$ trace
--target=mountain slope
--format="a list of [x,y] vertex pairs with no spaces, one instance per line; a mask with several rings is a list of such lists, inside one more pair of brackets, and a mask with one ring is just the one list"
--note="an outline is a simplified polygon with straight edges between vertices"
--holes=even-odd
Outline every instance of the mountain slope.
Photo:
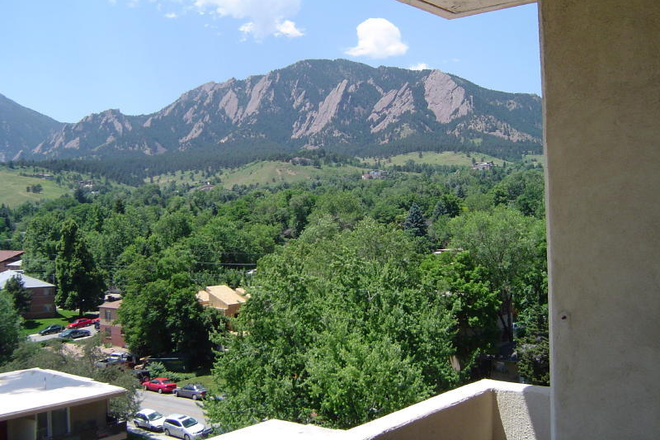
[[506,93],[487,90],[458,77],[435,70],[415,71],[389,67],[376,68],[345,60],[305,60],[279,70],[241,80],[231,79],[222,83],[209,82],[184,94],[172,104],[151,115],[127,116],[114,109],[91,115],[76,124],[67,124],[32,150],[34,156],[63,157],[100,157],[131,153],[154,154],[201,149],[222,154],[230,150],[256,148],[260,145],[276,151],[321,147],[353,154],[378,151],[395,145],[416,148],[492,150],[493,154],[518,154],[522,151],[541,149],[541,99],[536,95]]
[[0,162],[16,159],[21,156],[23,152],[29,151],[55,131],[60,129],[63,124],[35,111],[29,109],[20,105],[1,94],[0,95]]

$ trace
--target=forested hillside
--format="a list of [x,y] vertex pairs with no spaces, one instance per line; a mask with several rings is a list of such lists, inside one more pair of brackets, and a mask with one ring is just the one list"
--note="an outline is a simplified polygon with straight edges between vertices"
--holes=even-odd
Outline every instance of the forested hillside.
[[[343,429],[370,420],[486,374],[484,361],[515,340],[521,375],[533,383],[547,383],[547,289],[542,169],[520,164],[477,171],[465,167],[427,168],[420,174],[399,172],[364,181],[359,175],[330,176],[296,183],[253,188],[237,185],[230,189],[219,186],[202,191],[172,182],[164,187],[153,184],[66,196],[47,202],[0,208],[0,239],[5,248],[25,249],[23,262],[26,273],[58,284],[60,306],[85,309],[99,299],[67,296],[65,286],[72,269],[84,263],[88,292],[98,292],[102,285],[120,290],[124,297],[119,317],[130,349],[138,355],[181,353],[195,366],[211,366],[226,399],[210,404],[210,418],[231,430],[271,417]],[[220,284],[245,287],[250,296],[238,318],[229,322],[213,309],[204,309],[194,296],[201,287]],[[16,341],[3,344],[0,363],[11,360]]]

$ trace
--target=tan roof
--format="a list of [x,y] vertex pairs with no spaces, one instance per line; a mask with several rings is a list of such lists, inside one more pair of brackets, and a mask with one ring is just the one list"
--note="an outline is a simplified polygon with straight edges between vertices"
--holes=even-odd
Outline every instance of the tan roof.
[[219,285],[217,286],[208,286],[206,289],[207,292],[227,305],[245,303],[246,299],[228,286],[226,285]]
[[205,290],[201,290],[197,292],[196,296],[198,300],[204,303],[208,303],[210,299],[209,297],[209,293]]
[[23,254],[25,252],[21,250],[0,250],[0,262],[2,262]]
[[121,298],[120,300],[112,301],[107,301],[100,305],[99,309],[103,308],[110,309],[118,309],[120,306],[122,302]]

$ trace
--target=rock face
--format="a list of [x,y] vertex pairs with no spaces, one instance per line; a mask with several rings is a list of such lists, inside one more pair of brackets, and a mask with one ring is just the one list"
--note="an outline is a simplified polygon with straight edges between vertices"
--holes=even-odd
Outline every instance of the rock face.
[[415,136],[428,142],[462,145],[469,143],[477,145],[483,142],[512,144],[525,143],[538,146],[541,142],[541,99],[536,95],[503,93],[484,89],[455,76],[436,70],[416,71],[386,67],[375,68],[344,60],[305,60],[267,74],[241,80],[231,79],[222,83],[210,82],[183,94],[178,100],[156,113],[140,116],[125,116],[115,109],[91,115],[75,124],[64,124],[59,131],[42,139],[30,149],[33,156],[70,157],[111,155],[123,151],[157,154],[236,143],[238,148],[250,148],[250,142],[258,139],[287,148],[332,148],[339,145],[379,145]]

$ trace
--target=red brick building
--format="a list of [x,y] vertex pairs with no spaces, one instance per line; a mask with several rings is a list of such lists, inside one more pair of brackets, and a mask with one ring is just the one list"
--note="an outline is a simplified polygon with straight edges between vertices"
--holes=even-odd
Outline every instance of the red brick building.
[[57,313],[55,303],[56,286],[40,280],[12,270],[6,270],[0,273],[0,289],[3,289],[7,281],[11,278],[17,278],[23,283],[23,287],[29,291],[31,295],[31,302],[29,311],[22,316],[27,319],[54,317]]
[[118,317],[118,310],[121,305],[122,301],[121,299],[113,301],[107,301],[99,306],[100,330],[103,336],[103,342],[112,344],[113,346],[126,347],[126,344],[123,337],[121,325],[115,323]]
[[0,273],[13,268],[7,265],[17,262],[21,260],[24,251],[20,250],[0,250]]

